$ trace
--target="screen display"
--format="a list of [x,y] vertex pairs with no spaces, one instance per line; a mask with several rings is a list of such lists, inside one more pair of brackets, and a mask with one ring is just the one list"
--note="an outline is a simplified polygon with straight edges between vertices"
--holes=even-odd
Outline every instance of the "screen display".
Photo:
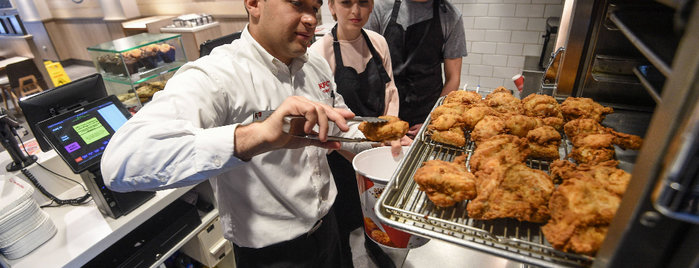
[[81,108],[62,114],[40,123],[39,126],[41,130],[57,152],[71,167],[74,172],[78,173],[99,162],[101,156],[113,134],[128,120],[129,113],[115,97],[111,96],[104,100],[95,102]]

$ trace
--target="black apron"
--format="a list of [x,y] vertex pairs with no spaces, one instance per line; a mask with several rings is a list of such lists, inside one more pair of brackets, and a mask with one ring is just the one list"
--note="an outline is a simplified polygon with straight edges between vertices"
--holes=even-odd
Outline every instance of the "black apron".
[[340,44],[337,38],[337,24],[332,28],[333,42],[333,47],[336,65],[335,74],[335,81],[337,85],[337,92],[343,96],[345,102],[354,113],[359,116],[370,116],[375,117],[383,115],[385,107],[385,85],[390,82],[390,78],[383,66],[381,57],[376,51],[365,31],[362,28],[361,32],[371,53],[372,59],[367,64],[364,72],[358,74],[354,68],[344,66],[341,53]]
[[442,50],[444,42],[439,12],[441,0],[433,0],[433,18],[410,26],[405,30],[396,22],[401,1],[397,0],[394,4],[390,20],[383,35],[388,43],[392,61],[395,83],[398,89],[400,100],[400,106],[399,117],[410,124],[410,126],[423,123],[441,94],[443,88],[442,71],[443,54]]
[[[341,53],[340,44],[337,38],[337,25],[332,29],[334,54],[336,63],[335,78],[338,93],[342,95],[349,108],[358,116],[382,116],[385,108],[385,85],[390,82],[390,78],[384,68],[381,57],[376,51],[369,38],[363,30],[361,31],[373,58],[367,64],[364,72],[358,74],[354,68],[344,66]],[[349,240],[350,232],[363,226],[363,217],[355,172],[351,163],[337,152],[332,152],[327,158],[338,192],[334,205],[337,220],[343,258],[342,267],[352,267],[352,260]]]

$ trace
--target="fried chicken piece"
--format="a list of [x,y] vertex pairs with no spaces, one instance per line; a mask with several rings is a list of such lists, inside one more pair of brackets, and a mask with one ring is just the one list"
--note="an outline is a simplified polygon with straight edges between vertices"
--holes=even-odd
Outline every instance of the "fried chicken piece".
[[449,207],[454,205],[458,202],[472,199],[476,197],[476,186],[475,177],[472,173],[468,172],[466,166],[440,160],[429,160],[415,172],[413,178],[419,186],[419,190],[424,191],[432,202],[436,205],[442,207]]
[[482,101],[482,97],[478,92],[472,91],[457,90],[449,93],[445,98],[443,102],[444,104],[455,103],[459,103],[469,105],[476,104]]
[[505,121],[507,133],[521,137],[526,137],[529,131],[534,129],[543,125],[543,121],[537,118],[523,115],[512,115],[506,117]]
[[466,163],[468,159],[468,154],[462,154],[462,155],[455,157],[452,162],[455,164],[461,165],[462,166],[466,166]]
[[465,112],[469,110],[469,106],[461,104],[462,103],[450,103],[446,104],[446,103],[436,107],[430,114],[432,120],[433,120],[444,114],[457,114],[461,115],[465,113]]
[[545,172],[529,168],[523,163],[502,164],[493,169],[490,173],[482,171],[475,172],[479,180],[477,191],[479,195],[467,205],[468,215],[474,219],[488,220],[498,218],[515,218],[521,221],[538,222],[547,222],[550,217],[548,206],[549,199],[554,189],[554,185]]
[[477,147],[480,142],[500,134],[506,133],[506,124],[504,120],[498,117],[494,116],[485,116],[474,128],[471,133],[471,140],[476,142]]
[[563,118],[560,106],[556,100],[556,99],[548,95],[532,94],[521,100],[522,108],[524,115],[535,117],[546,118],[546,117]]
[[564,162],[568,161],[557,160],[552,165],[552,176],[557,175],[562,176],[564,182],[554,192],[549,203],[549,208],[551,212],[551,220],[542,227],[542,232],[555,249],[567,252],[574,252],[591,255],[595,255],[602,243],[612,220],[621,202],[621,198],[630,178],[630,174],[616,168],[618,161],[609,161],[595,165],[582,164],[578,167]]
[[565,121],[563,118],[553,117],[547,117],[542,119],[544,125],[550,126],[560,132],[563,131]]
[[603,134],[610,133],[614,130],[601,126],[598,122],[593,119],[578,119],[567,122],[564,126],[564,132],[572,141],[577,135],[598,134]]
[[445,113],[447,114],[443,114],[436,118],[433,118],[428,126],[428,129],[433,130],[438,130],[443,131],[448,130],[452,128],[463,128],[465,123],[464,122],[464,118],[463,114]]
[[573,138],[573,149],[568,156],[580,164],[587,163],[591,164],[603,162],[614,159],[615,155],[615,150],[611,143],[615,140],[615,136],[611,134],[590,134],[586,135],[579,135]]
[[527,159],[530,153],[528,146],[528,141],[524,138],[519,138],[513,135],[504,134],[495,136],[480,143],[472,155],[469,163],[472,171],[475,172],[481,170],[488,170],[493,167],[504,164],[522,162]]
[[499,113],[491,107],[473,107],[464,113],[464,118],[465,128],[468,130],[473,130],[478,123],[486,116],[492,115],[496,115]]
[[609,107],[605,107],[596,102],[589,98],[584,98],[568,97],[561,105],[561,110],[564,117],[568,122],[575,119],[592,119],[597,122],[601,122],[605,117],[605,115],[613,113],[613,108]]
[[364,121],[359,125],[359,129],[365,136],[369,140],[378,142],[383,141],[397,140],[406,135],[407,131],[409,130],[409,126],[407,122],[401,120],[397,117],[393,116],[379,116],[379,118],[386,119],[388,120],[388,122],[382,123],[371,123]]
[[487,106],[491,107],[497,111],[503,113],[513,113],[522,114],[521,101],[513,96],[511,92],[504,87],[498,87],[486,96],[484,102]]
[[576,119],[578,120],[573,120],[565,124],[564,129],[565,133],[571,140],[575,140],[577,136],[583,136],[591,134],[609,134],[613,135],[613,140],[610,142],[617,145],[623,149],[639,150],[643,142],[642,138],[638,136],[614,131],[612,128],[608,128],[601,125],[593,119]]
[[615,160],[607,161],[594,164],[581,164],[577,166],[569,161],[561,160],[556,160],[551,165],[551,178],[555,180],[565,180],[579,178],[584,178],[593,179],[600,183],[606,190],[622,197],[632,175],[622,170],[617,168],[619,162]]
[[613,143],[619,146],[620,148],[625,149],[639,150],[643,143],[643,139],[642,138],[638,136],[614,131],[613,133],[615,136]]
[[461,147],[465,146],[466,142],[465,135],[463,131],[460,127],[454,127],[444,131],[438,130],[432,131],[431,139],[436,142],[438,142],[450,145],[457,147]]
[[558,149],[562,141],[560,133],[550,126],[541,126],[528,132],[527,136],[530,152],[531,150],[531,157],[536,158],[550,160],[559,159],[560,157]]

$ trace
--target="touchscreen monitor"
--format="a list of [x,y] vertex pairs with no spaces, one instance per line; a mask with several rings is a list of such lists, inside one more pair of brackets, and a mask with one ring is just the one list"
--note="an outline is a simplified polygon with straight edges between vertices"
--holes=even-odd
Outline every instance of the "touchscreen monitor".
[[58,115],[37,124],[42,133],[56,151],[76,174],[80,173],[100,163],[101,156],[113,134],[132,116],[114,94],[110,96]]

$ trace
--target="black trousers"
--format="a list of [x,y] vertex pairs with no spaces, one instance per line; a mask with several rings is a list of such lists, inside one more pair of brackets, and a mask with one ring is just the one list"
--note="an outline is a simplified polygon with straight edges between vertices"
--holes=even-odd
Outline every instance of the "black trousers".
[[255,267],[283,268],[288,267],[312,268],[341,267],[342,260],[341,259],[340,243],[334,209],[333,207],[319,222],[321,222],[319,227],[309,235],[304,234],[294,239],[265,247],[257,249],[252,248],[240,247],[234,244],[234,251],[236,262],[236,267],[242,268]]
[[355,172],[351,162],[335,151],[327,156],[328,163],[332,172],[338,193],[333,207],[337,210],[336,216],[340,237],[343,261],[342,268],[353,268],[352,255],[350,244],[350,233],[358,228],[363,227],[364,222],[357,182]]

